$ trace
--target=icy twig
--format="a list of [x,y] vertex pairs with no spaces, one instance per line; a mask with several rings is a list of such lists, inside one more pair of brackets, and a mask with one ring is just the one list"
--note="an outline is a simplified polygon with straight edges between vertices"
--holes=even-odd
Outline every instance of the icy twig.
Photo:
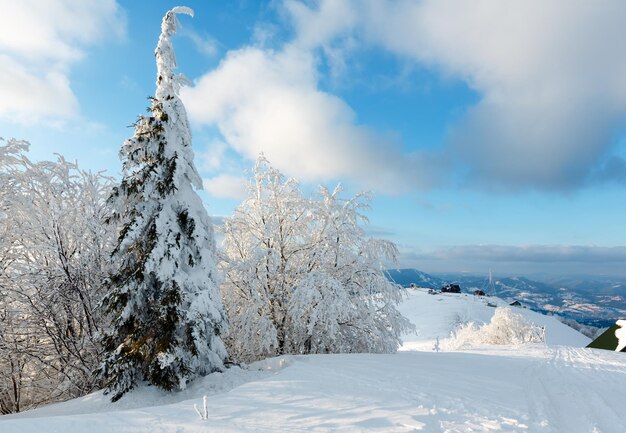
[[203,398],[203,412],[201,412],[196,404],[194,404],[194,408],[196,412],[200,417],[203,421],[208,419],[208,411],[207,398],[206,394]]

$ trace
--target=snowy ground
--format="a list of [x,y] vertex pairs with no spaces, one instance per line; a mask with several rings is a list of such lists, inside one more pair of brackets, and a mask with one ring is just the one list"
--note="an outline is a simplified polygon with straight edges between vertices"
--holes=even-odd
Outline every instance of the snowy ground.
[[[431,350],[437,337],[441,339],[449,337],[451,332],[458,324],[470,321],[480,324],[489,322],[496,309],[487,305],[488,302],[504,308],[509,304],[498,298],[486,297],[480,297],[464,294],[444,294],[428,295],[426,291],[420,289],[410,290],[408,299],[398,309],[417,326],[417,335],[408,335],[403,338],[404,342],[403,347],[399,350]],[[590,343],[590,339],[571,328],[564,325],[553,317],[546,316],[524,308],[510,307],[513,311],[520,314],[536,325],[544,327],[546,331],[546,344],[551,345],[564,345],[576,347],[583,347]]]
[[[453,295],[431,295],[414,290],[401,309],[420,329],[418,336],[408,336],[402,351],[394,355],[329,355],[282,357],[255,364],[248,370],[234,369],[204,379],[180,394],[168,395],[151,388],[140,389],[113,405],[98,393],[79,399],[0,419],[0,433],[87,432],[345,432],[360,431],[383,432],[552,432],[566,433],[587,432],[626,433],[626,354],[580,348],[589,340],[551,318],[520,310],[527,318],[546,328],[547,345],[537,344],[520,347],[492,346],[459,352],[435,352],[431,350],[437,337],[446,338],[457,322],[468,320],[487,322],[495,310],[478,298]],[[193,403],[200,404],[205,393],[208,397],[209,420],[201,420],[194,410]]]

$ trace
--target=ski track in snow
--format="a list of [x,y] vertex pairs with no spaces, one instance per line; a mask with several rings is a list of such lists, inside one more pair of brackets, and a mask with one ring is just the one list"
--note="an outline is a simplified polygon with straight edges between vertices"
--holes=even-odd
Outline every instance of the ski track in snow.
[[[602,352],[568,347],[560,347],[553,350],[553,356],[549,361],[533,366],[526,371],[529,380],[526,393],[529,398],[529,407],[536,429],[543,428],[548,432],[577,431],[599,432],[626,431],[626,421],[624,417],[624,401],[619,388],[614,380],[614,374],[624,375],[624,364],[605,363],[606,358],[600,356]],[[595,383],[591,384],[589,379],[594,379]]]
[[[422,347],[424,351],[403,351],[393,355],[321,355],[280,357],[253,364],[249,370],[232,369],[222,375],[211,375],[179,394],[162,393],[152,388],[140,388],[112,406],[100,393],[0,419],[0,433],[143,432],[410,432],[465,433],[478,432],[599,433],[626,433],[626,409],[623,391],[626,387],[626,358],[625,354],[575,347],[538,344],[523,346],[485,346],[459,352],[433,352],[431,343],[435,335],[445,337],[457,319],[485,321],[494,310],[473,299],[437,297],[413,292],[404,306],[412,310],[411,321],[421,326],[421,336],[407,336],[409,347]],[[581,338],[544,316],[536,318],[547,326],[546,330],[553,341],[571,342]],[[203,394],[208,394],[209,420],[200,420],[193,408],[193,403],[201,405]],[[532,320],[534,313],[524,312]]]

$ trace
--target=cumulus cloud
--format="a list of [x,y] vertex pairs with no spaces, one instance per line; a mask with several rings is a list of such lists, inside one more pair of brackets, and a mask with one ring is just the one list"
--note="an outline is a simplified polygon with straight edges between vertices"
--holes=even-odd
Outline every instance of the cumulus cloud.
[[426,182],[434,176],[425,156],[404,154],[396,138],[378,133],[358,124],[355,113],[343,100],[331,94],[319,90],[316,57],[310,50],[288,44],[283,50],[275,51],[254,47],[248,47],[229,52],[217,68],[201,77],[193,87],[183,89],[182,96],[192,121],[200,124],[217,125],[224,139],[239,153],[249,159],[254,159],[261,151],[279,168],[287,174],[305,181],[331,180],[339,178],[355,180],[366,187],[389,192]]
[[197,155],[197,157],[199,164],[199,169],[207,171],[214,171],[219,169],[224,163],[225,156],[228,146],[223,140],[214,139],[209,142],[206,149]]
[[61,120],[76,115],[78,111],[78,103],[70,87],[69,70],[72,64],[84,57],[84,48],[100,41],[105,37],[118,37],[123,34],[125,26],[121,11],[115,0],[90,1],[54,0],[25,0],[17,2],[7,2],[1,6],[3,20],[0,30],[0,117],[15,122],[29,123],[44,120]]
[[227,174],[222,174],[215,177],[203,180],[203,186],[206,191],[214,197],[219,198],[231,198],[239,200],[243,200],[247,195],[247,182],[245,178],[239,176],[235,176]]
[[77,111],[78,103],[70,88],[69,81],[66,75],[59,71],[51,70],[40,75],[33,74],[24,65],[5,55],[0,54],[0,97],[0,117],[6,117],[19,122],[27,122],[34,117],[65,118],[74,115]]
[[479,0],[471,2],[452,0],[382,0],[348,1],[322,0],[311,7],[291,1],[285,3],[292,16],[298,38],[303,43],[332,48],[333,41],[346,38],[346,33],[354,34],[362,41],[431,67],[445,75],[463,80],[480,95],[480,100],[453,129],[446,151],[468,166],[472,176],[493,186],[559,189],[576,188],[588,180],[594,168],[611,150],[616,134],[623,132],[626,115],[626,57],[622,46],[626,36],[626,3],[620,0],[603,0],[592,2],[581,0],[555,0],[548,2],[537,0]]
[[179,31],[179,35],[188,38],[194,45],[198,52],[205,55],[209,57],[214,57],[217,53],[219,48],[219,44],[214,38],[209,35],[201,33],[189,27],[182,27]]

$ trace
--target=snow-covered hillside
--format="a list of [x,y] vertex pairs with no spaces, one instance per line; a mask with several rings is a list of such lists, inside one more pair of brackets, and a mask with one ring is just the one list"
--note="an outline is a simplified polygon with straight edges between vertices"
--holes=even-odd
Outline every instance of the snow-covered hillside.
[[[335,432],[371,431],[376,432],[560,432],[567,433],[586,432],[623,433],[626,429],[626,409],[623,391],[626,387],[626,358],[625,354],[582,348],[589,340],[556,320],[523,309],[515,310],[536,324],[545,327],[547,343],[522,346],[484,346],[453,352],[431,350],[437,337],[443,340],[462,321],[488,322],[495,310],[479,298],[461,295],[430,295],[420,290],[412,290],[400,309],[415,323],[420,333],[407,336],[405,346],[396,355],[321,355],[280,357],[254,364],[247,370],[237,368],[202,379],[180,394],[167,395],[153,388],[138,389],[112,405],[99,392],[76,400],[0,418],[0,433],[79,432],[296,432],[300,431]],[[194,410],[194,404],[201,406],[203,395],[208,395],[208,420],[202,420]]]
[[[424,289],[408,289],[409,297],[398,309],[417,326],[417,335],[407,335],[403,338],[404,344],[401,350],[427,350],[431,349],[437,337],[442,339],[448,337],[458,324],[472,321],[478,324],[488,323],[493,315],[496,308],[487,305],[487,303],[501,307],[508,307],[507,303],[501,299],[492,297],[482,297],[464,294],[439,293],[431,296]],[[545,328],[546,344],[551,345],[564,345],[576,347],[585,347],[591,340],[573,329],[565,325],[553,317],[540,314],[528,309],[511,307],[513,311],[520,314],[534,324]]]

